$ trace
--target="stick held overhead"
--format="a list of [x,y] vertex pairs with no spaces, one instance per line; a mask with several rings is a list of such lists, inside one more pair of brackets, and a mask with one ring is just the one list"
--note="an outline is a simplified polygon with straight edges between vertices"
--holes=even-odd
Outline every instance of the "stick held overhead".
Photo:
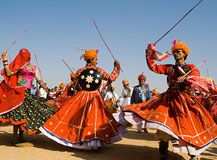
[[42,73],[40,68],[39,65],[38,60],[36,55],[35,53],[35,58],[37,66],[38,69],[40,74],[41,80],[44,79],[42,77]]
[[163,38],[172,30],[185,18],[188,14],[200,4],[203,0],[200,0],[197,4],[192,7],[180,20],[174,25],[162,36],[156,41],[153,43],[156,44],[157,43]]
[[115,61],[115,58],[113,54],[107,44],[99,30],[99,29],[94,19],[93,22],[97,30],[97,31],[99,34],[106,47],[113,58]]
[[[96,29],[100,36],[102,40],[109,52],[113,59],[116,60],[116,59],[108,46],[101,33],[100,32],[100,31],[95,21],[96,20],[93,20],[94,26],[95,24]],[[120,68],[120,69],[122,72],[124,71]]]
[[[8,47],[6,50],[7,53],[11,47],[17,42],[16,38]],[[27,32],[27,29],[24,29],[23,32],[20,33],[22,34],[24,33]],[[18,39],[20,36],[19,34]]]

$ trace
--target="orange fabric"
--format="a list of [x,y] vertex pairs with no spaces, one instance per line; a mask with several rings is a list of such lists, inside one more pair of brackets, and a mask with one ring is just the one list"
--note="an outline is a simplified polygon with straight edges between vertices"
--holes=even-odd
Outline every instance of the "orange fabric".
[[167,127],[173,132],[182,140],[194,146],[201,147],[207,144],[212,140],[217,137],[217,126],[208,112],[203,106],[197,99],[192,99],[192,97],[185,93],[175,91],[171,89],[148,101],[143,103],[125,106],[125,111],[131,111],[137,113],[139,116],[147,121],[159,123]]
[[8,112],[20,106],[24,100],[25,93],[25,89],[27,88],[20,86],[21,87],[12,88],[4,81],[3,80],[0,84],[1,91],[0,110],[0,115]]
[[[26,49],[24,48],[20,50],[18,54],[15,58],[9,65],[9,67],[10,71],[15,72],[16,72],[20,69],[24,67],[26,64],[30,62],[31,57],[30,56],[30,52]],[[11,86],[13,87],[17,85],[17,76],[18,75],[14,74],[9,77],[6,74],[4,68],[1,73],[3,76],[6,82],[7,83]]]
[[64,85],[66,84],[62,83],[60,85],[59,83],[59,88],[62,89],[66,86]]
[[158,90],[156,89],[154,89],[151,91],[153,95],[155,95],[159,94]]
[[128,85],[129,83],[129,81],[127,80],[123,80],[122,83],[124,85]]
[[210,78],[195,76],[190,76],[192,77],[188,77],[187,81],[191,83],[190,84],[192,88],[192,92],[199,93],[197,97],[200,99],[206,108],[210,113],[217,124],[217,95],[217,87],[214,80],[213,79],[209,77]]
[[[153,62],[152,59],[147,58],[148,65],[151,70],[155,72],[168,75],[167,79],[168,81],[169,89],[165,92],[146,102],[138,104],[129,105],[125,107],[125,110],[128,111],[134,112],[138,115],[145,120],[149,122],[155,122],[162,125],[169,129],[179,137],[179,139],[184,141],[187,143],[200,148],[206,145],[213,140],[217,138],[217,126],[209,113],[202,104],[198,98],[191,94],[191,88],[188,88],[183,89],[183,87],[188,86],[188,83],[179,84],[182,86],[177,86],[175,82],[179,76],[181,76],[177,68],[172,65],[158,65]],[[192,64],[188,64],[182,67],[187,68],[193,71],[188,75],[200,76],[199,70],[197,69],[192,70],[195,66]]]
[[96,58],[98,55],[98,50],[86,50],[83,56],[84,56],[84,60],[90,60]]
[[[76,82],[71,82],[69,83],[68,83],[63,91],[60,92],[62,92],[57,98],[46,101],[46,105],[47,105],[55,110],[57,110],[63,106],[70,98],[71,96],[68,95],[68,91],[72,85],[73,88],[75,88],[74,83]],[[57,92],[56,96],[58,94]]]
[[[111,142],[111,138],[118,134],[120,132],[118,131],[120,124],[116,122],[111,113],[106,110],[105,104],[98,90],[94,91],[89,91],[81,90],[74,95],[45,123],[44,123],[43,127],[52,134],[56,136],[61,139],[74,143],[78,143],[82,141],[90,141],[94,139],[99,139],[107,142]],[[108,79],[112,81],[116,79],[119,74],[113,70],[112,74],[109,74],[100,68],[98,66],[97,69],[101,75],[103,79]],[[84,68],[82,68],[77,71],[78,75]],[[93,67],[92,65],[88,67]]]
[[77,77],[75,73],[71,72],[70,75],[70,76],[72,79],[76,79]]
[[63,93],[59,95],[61,96],[57,97],[58,101],[63,102],[66,97],[68,96],[68,92],[71,86],[74,90],[75,86],[75,82],[73,81],[69,83],[68,83],[65,88],[62,92]]
[[120,68],[119,66],[118,70],[113,70],[111,74],[108,73],[101,68],[99,67],[95,67],[91,64],[87,64],[85,68],[81,68],[77,70],[76,74],[77,78],[81,72],[86,68],[93,68],[97,70],[100,74],[102,77],[102,79],[107,81],[111,82],[116,80],[120,73]]
[[30,52],[26,49],[21,49],[18,54],[15,58],[9,65],[9,69],[13,72],[15,72],[16,73],[10,76],[7,76],[4,69],[1,72],[4,78],[4,79],[0,84],[0,115],[4,113],[6,113],[16,108],[20,105],[21,105],[24,100],[25,96],[25,89],[27,89],[23,86],[17,86],[17,82],[18,78],[16,72],[21,69],[28,63],[30,62]]
[[174,42],[175,44],[171,47],[173,48],[171,48],[173,55],[175,51],[178,50],[183,50],[188,56],[190,54],[190,50],[188,46],[182,41],[179,40]]
[[53,116],[45,123],[44,122],[44,127],[51,133],[58,137],[74,143],[81,141],[89,141],[95,139],[93,138],[98,138],[104,141],[110,142],[112,137],[118,133],[118,129],[119,125],[113,118],[111,114],[105,111],[105,106],[100,94],[98,91],[80,91],[74,96]]
[[[41,132],[38,130],[26,130],[24,126],[22,125],[21,124],[21,129],[26,133],[29,135],[38,134]],[[12,124],[13,124],[13,123],[12,122]]]

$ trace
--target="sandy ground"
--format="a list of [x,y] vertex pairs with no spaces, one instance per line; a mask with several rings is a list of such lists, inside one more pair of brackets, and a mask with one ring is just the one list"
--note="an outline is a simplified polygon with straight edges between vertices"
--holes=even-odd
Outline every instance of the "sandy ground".
[[[116,143],[110,146],[97,150],[91,151],[79,150],[63,146],[49,139],[42,134],[25,137],[35,146],[21,147],[14,147],[10,145],[10,139],[12,135],[12,126],[0,126],[0,160],[158,160],[159,156],[158,149],[158,142],[154,135],[154,131],[150,131],[153,133],[137,133],[134,128],[130,128],[128,133],[125,136],[122,141]],[[217,160],[217,144],[213,144],[210,148],[205,151],[201,156],[201,160]],[[169,154],[172,160],[178,160],[189,159],[189,156],[185,154],[178,154],[171,152]],[[171,145],[169,150],[172,151]]]

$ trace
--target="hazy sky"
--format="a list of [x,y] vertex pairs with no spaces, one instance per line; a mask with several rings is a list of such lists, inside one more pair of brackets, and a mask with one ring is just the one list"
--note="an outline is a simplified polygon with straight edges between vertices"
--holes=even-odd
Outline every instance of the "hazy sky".
[[[115,83],[117,87],[118,93],[122,88],[121,81],[127,78],[132,86],[137,84],[137,75],[144,72],[147,77],[147,81],[151,88],[158,88],[159,91],[165,91],[167,87],[165,75],[156,74],[150,71],[147,66],[144,54],[144,50],[149,42],[154,42],[166,32],[191,8],[200,0],[0,0],[0,21],[1,19],[0,40],[1,52],[6,50],[15,39],[16,43],[9,50],[10,59],[14,58],[21,48],[28,48],[32,54],[32,63],[36,64],[34,55],[37,55],[38,62],[43,75],[43,80],[51,87],[67,81],[70,72],[61,60],[62,58],[68,63],[71,68],[77,69],[84,66],[85,62],[79,58],[83,51],[78,51],[78,47],[86,49],[99,49],[99,61],[98,65],[110,73],[113,68],[113,59],[100,38],[92,21],[95,20],[105,40],[116,58],[121,61],[121,66],[123,71],[118,79]],[[187,60],[187,63],[193,63],[198,66],[205,58],[208,62],[200,67],[201,75],[211,77],[217,81],[217,18],[217,0],[205,0],[196,8],[173,30],[157,44],[158,51],[170,51],[172,39],[182,39],[191,48],[191,53]],[[174,60],[171,56],[170,58],[160,63],[170,63],[174,64]],[[27,32],[23,31],[28,28]]]

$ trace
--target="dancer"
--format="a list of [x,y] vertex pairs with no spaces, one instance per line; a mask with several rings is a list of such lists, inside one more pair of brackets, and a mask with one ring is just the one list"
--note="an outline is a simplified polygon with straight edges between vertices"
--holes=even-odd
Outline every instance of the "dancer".
[[29,62],[31,57],[30,53],[27,49],[23,48],[19,52],[15,59],[8,65],[7,53],[3,52],[2,56],[4,68],[2,72],[4,79],[0,84],[0,121],[4,123],[10,123],[14,125],[13,130],[13,134],[12,145],[16,145],[25,141],[23,136],[23,132],[30,134],[39,132],[39,128],[43,122],[47,121],[52,115],[54,113],[52,109],[45,105],[42,101],[38,100],[35,96],[31,94],[31,90],[33,79],[35,78],[39,84],[47,90],[44,83],[36,73],[36,67]]
[[[211,116],[202,104],[200,100],[195,95],[191,93],[191,86],[188,81],[188,78],[192,76],[200,76],[200,72],[194,64],[186,64],[185,61],[190,53],[190,49],[186,44],[181,41],[174,41],[171,49],[175,60],[176,61],[175,65],[170,64],[162,65],[157,65],[154,61],[152,54],[156,54],[157,50],[153,44],[149,44],[146,53],[146,58],[149,69],[159,74],[163,74],[167,75],[167,80],[169,87],[167,91],[146,102],[137,104],[129,105],[125,107],[125,112],[132,112],[137,114],[126,116],[126,120],[133,122],[137,121],[137,123],[142,122],[144,127],[158,129],[157,134],[160,140],[159,144],[159,148],[161,159],[168,159],[168,141],[172,140],[174,151],[186,152],[190,155],[192,160],[195,159],[199,159],[198,155],[199,155],[214,142],[217,138],[217,126],[213,120]],[[134,118],[138,116],[140,118]]]
[[70,74],[71,80],[70,84],[69,82],[66,86],[64,84],[64,87],[62,82],[59,86],[60,89],[56,92],[55,97],[46,101],[45,104],[52,108],[53,108],[54,111],[56,111],[60,109],[71,97],[72,96],[74,95],[76,91],[75,90],[75,74],[73,73]]
[[65,91],[65,87],[66,87],[64,83],[60,83],[62,84],[59,84],[59,88],[57,92],[56,93],[56,97],[58,97],[62,94],[63,94],[64,89]]
[[86,62],[85,67],[78,70],[75,77],[76,83],[76,87],[77,93],[68,100],[44,125],[40,127],[40,131],[44,133],[48,137],[63,145],[75,148],[84,149],[96,149],[111,143],[115,141],[121,140],[121,130],[122,128],[119,123],[117,123],[109,112],[105,108],[105,104],[98,90],[102,79],[112,81],[116,80],[119,74],[120,70],[120,63],[116,60],[114,63],[114,68],[111,74],[109,74],[100,68],[96,66],[98,61],[98,50],[86,50],[82,57]]

